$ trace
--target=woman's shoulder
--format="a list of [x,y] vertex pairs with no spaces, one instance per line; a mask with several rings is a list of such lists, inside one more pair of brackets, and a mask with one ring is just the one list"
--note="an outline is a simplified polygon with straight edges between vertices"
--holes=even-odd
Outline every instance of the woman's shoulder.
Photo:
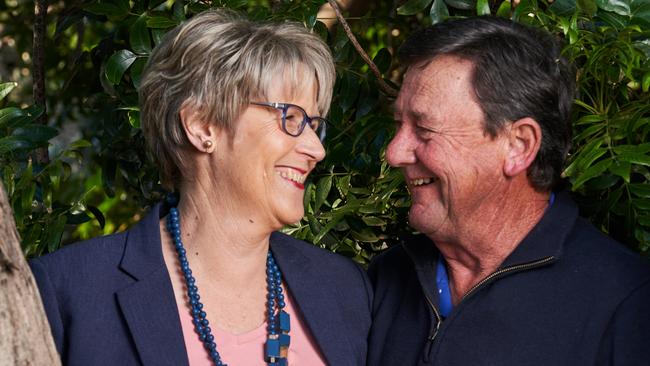
[[30,260],[30,264],[33,268],[37,265],[51,274],[72,272],[77,277],[84,273],[94,273],[117,269],[127,252],[127,246],[135,246],[129,251],[136,254],[142,252],[142,247],[155,242],[158,236],[158,206],[155,206],[142,220],[126,231],[98,237],[66,245],[52,253]]
[[115,267],[118,264],[124,250],[124,246],[127,236],[126,232],[118,233],[94,238],[67,245],[53,252],[30,260],[29,263],[33,270],[37,267],[51,275],[70,273],[74,274],[79,279],[79,275],[91,271],[96,271],[107,266]]

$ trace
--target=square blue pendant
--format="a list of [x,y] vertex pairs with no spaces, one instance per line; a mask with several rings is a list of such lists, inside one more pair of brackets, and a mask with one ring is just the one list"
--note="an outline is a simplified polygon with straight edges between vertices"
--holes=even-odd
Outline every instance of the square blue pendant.
[[265,354],[267,359],[272,358],[279,358],[280,356],[280,344],[279,339],[267,339],[265,346]]
[[288,348],[290,344],[290,336],[287,334],[281,334],[279,335],[279,339],[280,347],[283,348]]
[[280,332],[283,333],[288,333],[290,330],[290,317],[288,313],[287,314],[284,310],[280,312],[279,316],[279,320]]

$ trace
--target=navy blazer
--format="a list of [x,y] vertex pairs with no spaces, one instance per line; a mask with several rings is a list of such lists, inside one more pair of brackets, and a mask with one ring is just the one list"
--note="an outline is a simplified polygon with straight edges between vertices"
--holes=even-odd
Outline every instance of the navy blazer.
[[[40,291],[58,351],[65,365],[155,365],[189,365],[176,303],[169,275],[163,260],[159,230],[159,219],[164,210],[159,203],[143,220],[127,232],[97,238],[65,247],[54,253],[31,260],[30,264]],[[350,260],[283,234],[273,233],[270,239],[271,248],[286,285],[327,363],[331,365],[365,365],[372,299],[371,287],[364,271]]]

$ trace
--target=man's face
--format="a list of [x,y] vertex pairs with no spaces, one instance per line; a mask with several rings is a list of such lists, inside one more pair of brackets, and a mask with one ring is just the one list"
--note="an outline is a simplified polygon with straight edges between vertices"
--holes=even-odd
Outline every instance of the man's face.
[[412,204],[409,215],[410,226],[425,234],[432,235],[439,240],[456,238],[474,222],[480,222],[481,215],[492,215],[498,206],[490,192],[504,187],[503,163],[506,151],[507,140],[500,136],[492,138],[484,132],[484,115],[476,100],[471,83],[472,63],[452,56],[439,56],[427,65],[411,67],[406,74],[404,82],[395,105],[396,134],[387,149],[386,156],[390,166],[402,168],[412,199]]

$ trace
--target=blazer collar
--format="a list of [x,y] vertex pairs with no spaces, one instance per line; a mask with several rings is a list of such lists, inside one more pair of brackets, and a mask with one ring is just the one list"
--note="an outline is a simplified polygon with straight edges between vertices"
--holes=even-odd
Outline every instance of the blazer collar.
[[162,204],[158,204],[152,208],[151,212],[128,233],[123,257],[120,265],[121,269],[133,277],[136,281],[131,285],[117,292],[117,299],[127,323],[143,365],[188,365],[188,361],[177,307],[170,278],[163,260],[159,227],[159,222]]
[[296,245],[297,240],[279,233],[272,233],[270,241],[270,246],[289,291],[301,313],[306,323],[328,364],[335,365],[354,365],[355,354],[350,342],[345,339],[347,333],[336,330],[346,329],[347,324],[343,320],[340,310],[345,305],[338,302],[341,297],[336,290],[338,285],[330,281],[330,278],[318,271],[319,263],[314,263],[305,255],[300,250],[301,245]]

